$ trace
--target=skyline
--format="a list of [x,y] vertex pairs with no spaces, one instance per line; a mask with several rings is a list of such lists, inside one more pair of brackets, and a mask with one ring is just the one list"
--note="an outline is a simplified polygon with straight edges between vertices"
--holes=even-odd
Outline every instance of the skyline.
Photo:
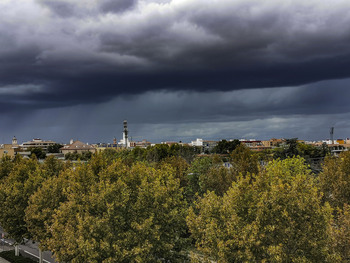
[[113,137],[121,139],[123,119],[128,119],[131,135],[136,139],[153,141],[231,138],[298,138],[308,140],[325,139],[329,137],[329,128],[335,126],[335,138],[350,138],[350,108],[349,104],[350,64],[350,18],[347,14],[350,7],[350,2],[336,0],[331,3],[318,1],[269,1],[149,0],[91,1],[84,3],[71,0],[3,0],[0,4],[1,11],[0,26],[0,139],[2,144],[10,141],[14,135],[21,141],[27,141],[37,137],[67,143],[72,137],[86,142],[112,141]]

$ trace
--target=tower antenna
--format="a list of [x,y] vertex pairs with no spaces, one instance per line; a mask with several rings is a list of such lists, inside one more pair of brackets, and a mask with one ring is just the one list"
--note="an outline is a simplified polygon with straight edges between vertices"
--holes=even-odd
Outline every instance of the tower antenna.
[[332,144],[334,144],[334,127],[331,127],[330,130],[330,139]]

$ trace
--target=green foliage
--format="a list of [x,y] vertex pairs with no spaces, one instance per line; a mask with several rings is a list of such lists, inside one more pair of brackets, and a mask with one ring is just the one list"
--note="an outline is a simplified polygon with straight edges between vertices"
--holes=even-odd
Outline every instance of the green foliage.
[[31,155],[35,155],[37,159],[44,159],[46,158],[46,154],[43,150],[42,148],[37,147],[33,147],[28,149],[31,153]]
[[186,161],[186,160],[181,157],[172,156],[165,159],[160,163],[160,167],[166,166],[165,167],[170,165],[171,167],[174,171],[174,176],[175,178],[180,180],[180,187],[185,188],[188,186],[188,175],[189,165]]
[[39,242],[39,246],[44,250],[47,249],[50,238],[52,238],[51,231],[50,231],[53,221],[53,217],[55,210],[59,208],[60,204],[67,200],[66,192],[66,188],[69,187],[68,177],[66,174],[62,174],[57,177],[54,176],[47,179],[42,185],[34,194],[30,196],[27,207],[25,211],[25,220],[27,228],[33,237],[34,240]]
[[212,158],[208,157],[197,157],[192,163],[189,169],[187,176],[188,185],[185,189],[185,193],[188,199],[192,201],[194,201],[196,195],[198,194],[202,196],[204,193],[200,185],[201,178],[205,177],[205,176],[213,165],[213,161]]
[[249,148],[242,144],[241,144],[231,153],[230,157],[230,161],[233,167],[234,172],[236,175],[243,174],[241,175],[245,176],[248,174],[255,174],[255,175],[259,173],[259,167],[258,156],[252,152]]
[[350,204],[350,152],[344,152],[338,157],[330,157],[326,158],[323,168],[323,172],[320,173],[319,177],[320,185],[320,189],[324,194],[324,201],[329,202],[334,208],[338,207],[342,209],[344,204]]
[[28,198],[32,195],[43,180],[44,174],[39,170],[39,165],[36,159],[23,159],[17,162],[13,169],[8,176],[2,179],[0,186],[0,224],[10,236],[18,242],[22,242],[24,237],[29,238],[30,234],[27,230],[24,219],[25,215],[25,210],[28,204]]
[[67,200],[60,204],[53,216],[53,224],[49,223],[52,237],[48,240],[48,247],[55,255],[59,261],[85,262],[159,262],[163,259],[175,262],[181,258],[181,251],[184,246],[185,220],[186,204],[183,200],[182,191],[180,187],[180,180],[176,178],[176,171],[168,165],[162,165],[158,170],[141,163],[136,163],[130,167],[117,160],[103,169],[96,175],[89,165],[83,165],[74,170],[65,171],[68,178],[69,186],[65,188],[67,195]]
[[211,168],[209,170],[206,174],[200,176],[199,179],[199,184],[201,193],[205,193],[208,191],[212,191],[216,193],[217,195],[222,196],[229,188],[232,184],[232,182],[236,179],[236,175],[234,174],[232,169],[228,169],[222,165],[218,165],[220,166],[214,166]]
[[208,191],[213,191],[218,195],[222,196],[229,188],[238,175],[257,174],[259,170],[258,156],[254,154],[244,145],[238,145],[234,151],[230,154],[230,160],[233,166],[231,169],[224,167],[221,158],[217,155],[213,155],[210,157],[199,157],[195,159],[191,165],[187,178],[188,183],[185,189],[186,195],[193,201],[197,193],[200,197],[201,196]]
[[74,153],[69,153],[65,154],[65,159],[68,160],[75,161],[77,160],[86,161],[90,160],[93,154],[89,151],[85,151],[81,153],[73,152]]
[[50,156],[46,158],[42,166],[41,167],[42,171],[46,174],[46,177],[58,176],[59,173],[64,169],[66,165],[60,160],[56,159],[54,156]]
[[235,175],[232,170],[227,168],[223,166],[223,162],[221,160],[217,155],[214,155],[210,157],[197,157],[192,164],[188,174],[188,185],[186,189],[187,195],[191,197],[190,200],[194,200],[196,195],[202,196],[208,191],[213,191],[219,195],[223,195],[228,189],[232,183],[235,179]]
[[[263,158],[242,145],[238,145],[229,156],[233,168],[224,168],[221,155],[201,156],[196,153],[196,148],[191,147],[159,145],[145,149],[138,148],[131,150],[109,150],[91,155],[90,161],[73,163],[59,161],[51,156],[40,164],[36,158],[26,159],[17,156],[12,160],[6,157],[0,160],[0,225],[19,243],[25,238],[34,238],[43,250],[51,249],[59,261],[76,262],[185,262],[188,249],[189,231],[198,250],[191,253],[193,262],[346,262],[350,257],[350,210],[348,206],[350,187],[350,153],[343,153],[340,158],[326,157],[323,173],[317,177],[311,172],[304,159],[299,157],[272,161],[265,169],[260,169],[257,160]],[[310,147],[296,143],[289,152],[296,150],[308,156],[316,155]]]
[[58,144],[56,142],[56,144],[48,146],[48,153],[58,153],[60,152],[60,148],[64,147],[62,146],[64,145]]
[[3,156],[0,160],[0,180],[5,177],[7,177],[14,167],[14,163],[10,157],[8,156]]
[[277,159],[284,159],[290,157],[296,156],[300,156],[306,159],[306,160],[312,158],[322,158],[330,154],[329,148],[328,148],[326,144],[321,145],[323,146],[317,146],[309,145],[302,143],[298,143],[297,138],[293,138],[291,139],[287,139],[285,145],[275,149],[274,152],[274,158]]
[[322,206],[317,186],[302,158],[294,158],[270,163],[265,172],[251,181],[250,175],[239,177],[223,197],[218,196],[213,192],[209,192],[201,199],[197,203],[195,208],[190,208],[189,215],[187,221],[198,250],[208,259],[220,262],[326,262],[339,260],[331,248],[329,234],[331,218],[331,210],[329,206]]
[[350,206],[346,204],[345,203],[343,210],[338,209],[337,214],[333,221],[331,232],[330,234],[333,240],[332,245],[336,252],[341,256],[344,261],[345,262],[349,262],[350,258],[350,241],[349,243],[350,237]]
[[232,141],[223,140],[218,143],[217,146],[215,146],[212,152],[218,154],[228,154],[235,150],[238,145],[240,145],[240,141],[236,139]]
[[150,146],[145,149],[144,148],[136,147],[133,149],[126,149],[117,151],[113,150],[105,150],[106,154],[110,155],[115,157],[113,158],[121,158],[126,164],[131,165],[135,162],[141,161],[151,163],[157,163],[161,162],[166,159],[172,157],[180,157],[184,159],[188,163],[192,162],[196,155],[200,153],[199,147],[184,146],[179,144],[174,144],[170,146],[166,144],[158,144],[154,146]]
[[195,147],[185,146],[181,146],[183,145],[176,144],[169,146],[166,144],[156,144],[158,145],[148,147],[144,153],[144,160],[145,160],[149,162],[158,162],[163,160],[169,157],[176,156],[184,158],[187,162],[191,162],[196,154],[199,154],[199,149]]

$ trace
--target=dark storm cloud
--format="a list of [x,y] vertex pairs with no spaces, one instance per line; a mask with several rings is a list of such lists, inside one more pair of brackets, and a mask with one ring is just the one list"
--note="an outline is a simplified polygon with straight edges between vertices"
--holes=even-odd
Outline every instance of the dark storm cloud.
[[22,94],[40,105],[40,101],[48,101],[53,103],[42,103],[43,108],[50,105],[56,106],[55,101],[61,101],[63,106],[107,100],[122,94],[136,94],[153,90],[229,91],[237,89],[299,85],[323,80],[349,77],[350,55],[350,19],[347,13],[350,7],[349,1],[335,1],[331,3],[316,1],[285,1],[205,1],[201,0],[181,1],[129,1],[119,0],[92,1],[52,0],[46,1],[17,0],[2,2],[1,7],[4,12],[0,19],[0,42],[5,44],[0,46],[0,86],[19,85],[39,85],[44,88],[40,94]]
[[[148,124],[159,128],[158,132],[172,136],[190,136],[209,134],[214,138],[223,130],[228,137],[230,130],[236,130],[239,136],[253,135],[262,129],[264,121],[270,127],[265,134],[273,129],[288,133],[294,126],[301,130],[307,119],[315,127],[327,126],[333,119],[340,123],[350,110],[347,101],[349,96],[350,62],[350,2],[344,0],[326,1],[312,0],[308,1],[212,0],[95,0],[87,1],[65,0],[1,0],[0,8],[0,121],[10,127],[17,125],[19,117],[23,125],[35,123],[39,127],[65,134],[89,131],[80,123],[90,124],[94,134],[104,133],[107,139],[109,125],[115,127],[125,118],[130,118],[140,130],[150,134]],[[99,131],[93,128],[96,123],[108,128]]]
[[[342,138],[349,137],[349,126],[348,122],[350,107],[347,102],[350,95],[348,87],[350,80],[328,81],[306,86],[242,90],[223,92],[218,91],[205,93],[180,91],[154,91],[134,96],[125,95],[116,98],[106,103],[94,104],[83,104],[61,108],[55,108],[44,111],[37,110],[30,113],[24,106],[20,115],[12,116],[13,124],[4,126],[9,130],[8,138],[13,135],[14,127],[19,126],[15,134],[23,140],[33,137],[48,137],[59,141],[66,142],[72,137],[91,142],[102,141],[111,142],[114,137],[121,138],[123,120],[128,118],[130,134],[134,140],[148,139],[155,143],[164,140],[176,140],[189,141],[199,137],[218,140],[225,138],[248,138],[267,139],[273,137],[297,137],[305,139],[324,139],[328,137],[329,127],[336,126],[336,137]],[[22,87],[22,92],[35,89],[35,87]],[[4,122],[0,116],[0,123]]]

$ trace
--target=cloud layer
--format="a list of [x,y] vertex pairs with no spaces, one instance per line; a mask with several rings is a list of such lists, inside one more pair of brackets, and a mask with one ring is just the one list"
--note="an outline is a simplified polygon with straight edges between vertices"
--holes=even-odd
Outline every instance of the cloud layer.
[[[276,116],[303,116],[345,114],[349,112],[345,97],[332,95],[347,92],[350,75],[350,17],[348,13],[350,2],[343,0],[326,1],[312,0],[308,1],[212,0],[94,0],[87,1],[59,0],[2,0],[0,4],[0,80],[0,118],[7,119],[7,124],[12,124],[10,116],[34,116],[44,110],[69,113],[69,109],[79,107],[94,109],[108,107],[114,103],[125,105],[124,119],[139,114],[143,116],[135,119],[138,124],[153,123],[197,122],[201,121],[225,122],[272,118]],[[92,122],[107,118],[101,115],[91,112]],[[291,91],[293,96],[281,96]],[[127,101],[135,103],[130,109]],[[50,118],[44,119],[50,124]]]

